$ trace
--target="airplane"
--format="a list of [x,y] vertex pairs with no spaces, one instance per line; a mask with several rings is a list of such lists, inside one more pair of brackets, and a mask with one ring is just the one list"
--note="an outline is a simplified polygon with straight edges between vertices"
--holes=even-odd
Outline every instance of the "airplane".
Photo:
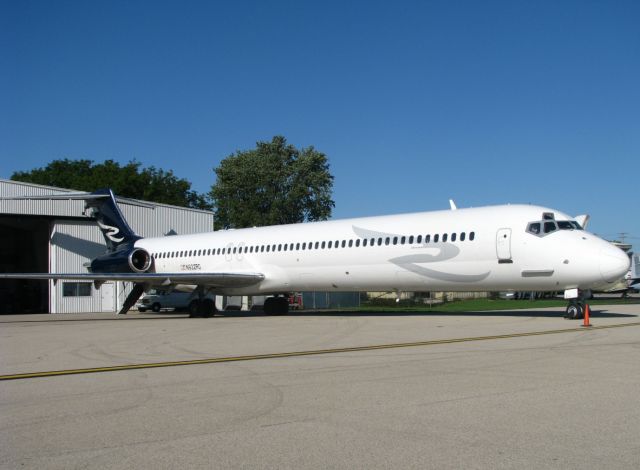
[[619,248],[587,231],[573,218],[557,210],[531,205],[503,205],[458,209],[452,201],[449,210],[216,231],[208,233],[143,238],[133,232],[121,212],[112,189],[104,189],[89,193],[72,193],[47,196],[27,196],[7,199],[80,199],[85,201],[86,213],[95,219],[107,243],[107,251],[90,262],[87,273],[1,273],[0,278],[90,280],[98,287],[106,281],[130,281],[134,286],[119,313],[126,314],[146,289],[194,288],[194,299],[189,307],[192,316],[213,316],[217,310],[210,295],[269,295],[264,304],[265,314],[286,314],[288,310],[287,293],[297,291],[449,291],[563,291],[568,302],[565,317],[574,319],[581,318],[585,299],[591,289],[601,289],[615,282],[629,270],[629,257]]

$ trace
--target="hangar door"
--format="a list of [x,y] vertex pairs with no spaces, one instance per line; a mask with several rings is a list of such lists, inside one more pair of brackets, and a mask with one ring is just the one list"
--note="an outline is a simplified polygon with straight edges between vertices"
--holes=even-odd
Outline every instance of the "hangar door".
[[[0,219],[0,272],[28,273],[47,272],[49,267],[48,258],[48,246],[50,226],[50,220],[42,217],[36,217],[9,215],[2,215]],[[32,280],[6,279],[0,281],[0,314],[49,313],[49,289],[47,280]]]
[[[51,272],[68,273],[84,273],[88,272],[85,266],[90,260],[106,251],[104,240],[96,224],[92,221],[74,220],[55,220],[53,227],[50,241],[51,251]],[[51,297],[52,313],[73,313],[114,311],[117,304],[117,291],[111,283],[104,292],[95,288],[91,281],[58,281],[55,285],[51,282]]]

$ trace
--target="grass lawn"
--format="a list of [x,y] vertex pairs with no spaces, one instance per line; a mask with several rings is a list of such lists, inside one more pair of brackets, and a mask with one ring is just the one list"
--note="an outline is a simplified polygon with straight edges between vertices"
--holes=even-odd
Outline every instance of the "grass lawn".
[[[442,304],[436,304],[431,307],[427,305],[405,305],[401,304],[396,306],[382,305],[368,305],[364,304],[358,308],[354,308],[344,309],[344,311],[365,312],[467,312],[479,311],[500,310],[534,309],[539,308],[556,307],[564,309],[569,303],[564,299],[516,300],[508,300],[474,299],[453,301]],[[605,299],[591,299],[588,305],[636,304],[640,303],[640,299],[636,298],[625,299],[617,298],[607,298]]]

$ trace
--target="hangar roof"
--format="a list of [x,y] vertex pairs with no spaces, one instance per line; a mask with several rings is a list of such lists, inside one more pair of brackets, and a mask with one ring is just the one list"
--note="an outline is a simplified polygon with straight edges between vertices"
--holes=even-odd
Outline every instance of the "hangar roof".
[[[210,211],[175,206],[126,198],[117,197],[118,202],[125,217],[133,229],[142,236],[159,236],[171,233],[201,233],[213,230],[214,214]],[[58,218],[73,218],[88,219],[84,213],[84,201],[78,200],[14,200],[0,199],[0,215],[25,215]],[[55,194],[61,194],[79,191],[29,183],[0,179],[0,198]]]

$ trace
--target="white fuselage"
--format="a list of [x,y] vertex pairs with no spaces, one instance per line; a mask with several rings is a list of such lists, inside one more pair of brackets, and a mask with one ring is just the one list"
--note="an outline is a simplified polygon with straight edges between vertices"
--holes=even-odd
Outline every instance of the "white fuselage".
[[537,206],[510,205],[340,220],[222,231],[200,234],[141,239],[135,245],[147,250],[154,258],[154,269],[156,273],[203,272],[262,273],[265,279],[251,287],[218,289],[222,294],[263,294],[296,291],[484,291],[511,290],[561,291],[567,289],[591,289],[608,285],[627,272],[629,260],[623,252],[609,243],[586,231],[565,228],[540,236],[527,232],[528,223],[543,220],[543,213],[552,213],[556,221],[569,221],[570,217],[555,210]]

